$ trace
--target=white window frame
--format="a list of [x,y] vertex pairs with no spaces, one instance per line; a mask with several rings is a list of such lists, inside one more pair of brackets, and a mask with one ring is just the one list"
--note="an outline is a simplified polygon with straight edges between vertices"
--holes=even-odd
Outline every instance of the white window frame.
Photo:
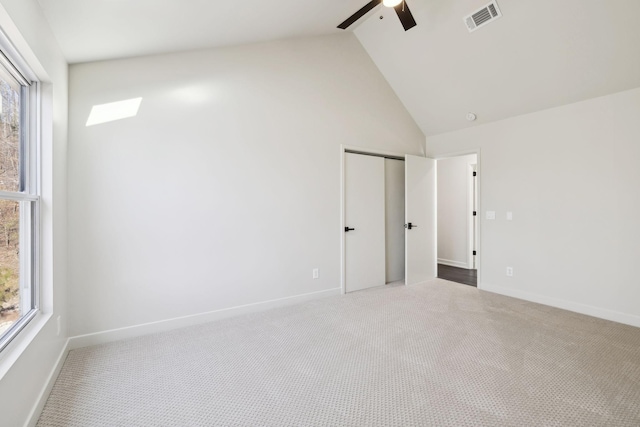
[[[40,84],[35,75],[4,34],[0,33],[0,63],[18,82],[21,86],[20,140],[21,148],[20,168],[21,182],[19,191],[13,192],[0,190],[0,199],[20,202],[20,285],[21,317],[6,331],[0,337],[0,353],[10,344],[40,312],[41,300],[40,260],[41,256],[40,247],[41,223],[40,214],[41,197],[40,148]],[[22,304],[27,298],[30,304],[27,312]]]

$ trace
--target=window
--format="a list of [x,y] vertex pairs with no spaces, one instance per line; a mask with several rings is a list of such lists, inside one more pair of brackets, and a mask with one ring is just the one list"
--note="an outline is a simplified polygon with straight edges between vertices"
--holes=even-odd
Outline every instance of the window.
[[4,349],[9,343],[35,315],[38,309],[38,250],[39,208],[37,160],[38,152],[34,129],[34,113],[31,109],[34,103],[38,85],[29,81],[4,52],[0,51],[0,350]]

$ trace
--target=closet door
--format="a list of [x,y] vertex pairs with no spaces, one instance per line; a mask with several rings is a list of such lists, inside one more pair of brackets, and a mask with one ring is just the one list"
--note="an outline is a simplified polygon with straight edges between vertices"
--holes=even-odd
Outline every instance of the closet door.
[[385,285],[385,169],[384,158],[350,153],[345,153],[344,171],[345,176],[345,288],[347,292]]
[[406,155],[405,160],[405,214],[406,218],[405,227],[405,283],[409,285],[424,282],[435,278],[437,274],[436,243],[437,224],[436,207],[436,167],[435,160],[428,158]]

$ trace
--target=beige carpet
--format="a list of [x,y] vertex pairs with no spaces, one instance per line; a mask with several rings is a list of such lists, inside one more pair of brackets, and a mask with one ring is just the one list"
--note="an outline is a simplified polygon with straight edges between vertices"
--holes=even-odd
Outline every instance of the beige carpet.
[[196,327],[71,351],[39,421],[40,426],[472,426],[640,426],[640,329],[484,292],[468,286],[437,280],[425,285],[380,288],[229,319]]

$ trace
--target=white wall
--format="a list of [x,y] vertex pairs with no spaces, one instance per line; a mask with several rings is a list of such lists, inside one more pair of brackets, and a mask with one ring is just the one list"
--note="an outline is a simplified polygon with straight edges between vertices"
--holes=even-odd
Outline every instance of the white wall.
[[404,227],[405,215],[405,174],[404,161],[392,159],[385,159],[385,221],[386,283],[404,280],[405,274],[405,231]]
[[[425,138],[352,33],[331,36],[105,62],[73,65],[70,72],[69,213],[71,335],[88,334],[248,304],[340,288],[340,144],[417,154],[422,151]],[[138,117],[91,127],[84,126],[92,105],[142,96]],[[312,268],[319,268],[320,279],[312,280]]]
[[472,198],[473,189],[470,185],[471,165],[477,163],[477,154],[467,155],[439,159],[437,164],[438,230],[438,263],[464,268],[472,268],[469,257],[469,250],[472,238],[472,233],[470,229],[470,216],[473,209]]
[[[640,293],[635,266],[640,255],[640,222],[637,217],[640,206],[640,169],[637,164],[640,157],[640,88],[428,138],[427,149],[429,156],[481,147],[479,163],[480,209],[497,211],[497,220],[489,221],[481,217],[480,260],[482,288],[580,311],[640,326]],[[514,221],[505,221],[505,211],[514,211]],[[514,267],[514,277],[505,277],[506,266]]]
[[[42,104],[43,126],[41,130],[42,144],[42,281],[42,315],[33,320],[21,334],[0,354],[0,415],[0,423],[4,426],[21,426],[27,421],[38,402],[38,398],[48,383],[48,379],[64,349],[66,340],[66,290],[67,260],[66,229],[67,223],[66,186],[67,92],[67,65],[35,0],[0,0],[0,26],[23,55],[42,83]],[[61,334],[57,334],[56,319],[61,316]]]

